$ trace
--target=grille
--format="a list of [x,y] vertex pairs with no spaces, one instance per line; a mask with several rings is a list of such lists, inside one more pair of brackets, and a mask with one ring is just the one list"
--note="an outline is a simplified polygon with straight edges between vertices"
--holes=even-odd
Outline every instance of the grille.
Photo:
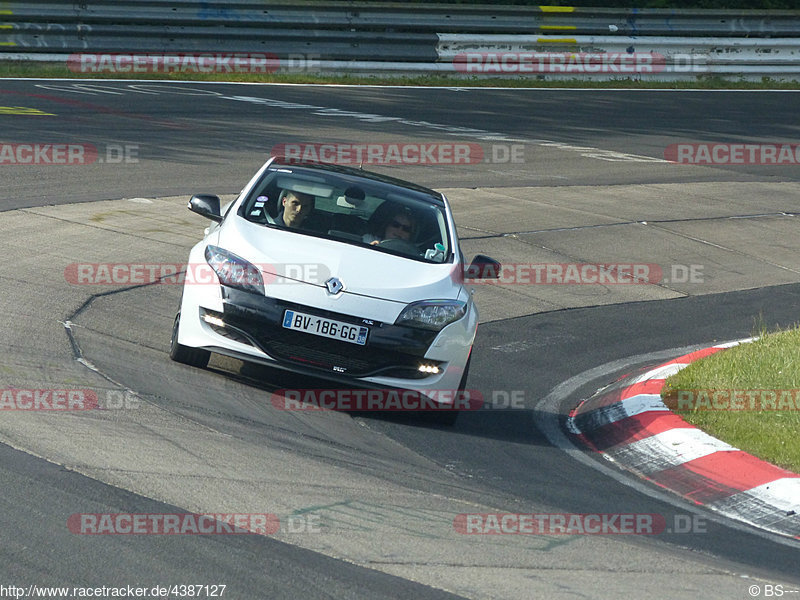
[[429,376],[417,370],[422,357],[369,346],[361,346],[301,332],[294,331],[268,323],[256,322],[230,315],[225,315],[225,322],[245,333],[268,354],[277,359],[296,363],[330,372],[345,373],[356,376],[364,376],[377,374],[407,378],[423,378]]

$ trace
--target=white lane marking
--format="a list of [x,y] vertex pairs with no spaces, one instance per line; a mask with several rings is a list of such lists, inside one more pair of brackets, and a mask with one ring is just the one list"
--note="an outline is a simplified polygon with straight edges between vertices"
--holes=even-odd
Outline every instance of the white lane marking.
[[675,363],[676,364],[665,365],[655,368],[632,380],[632,384],[642,383],[651,379],[664,379],[676,373],[687,366],[687,364]]
[[794,478],[788,477],[775,480],[745,491],[739,492],[728,497],[706,505],[711,509],[723,514],[731,515],[756,527],[779,533],[796,532],[798,523],[800,523],[800,478]]
[[604,364],[576,375],[553,388],[550,393],[538,402],[534,409],[537,415],[536,426],[554,447],[558,448],[578,462],[601,473],[605,476],[646,496],[677,508],[685,513],[692,513],[712,522],[795,549],[797,542],[781,534],[759,529],[753,529],[736,521],[739,516],[723,511],[715,513],[678,498],[674,495],[660,490],[613,465],[613,460],[599,461],[592,455],[587,454],[584,447],[572,441],[561,427],[561,404],[582,387],[592,382],[627,369],[632,365],[672,359],[708,346],[690,346],[628,357]]
[[800,515],[800,478],[796,477],[786,477],[758,486],[745,492],[754,496],[787,512],[793,512]]
[[113,88],[103,85],[80,83],[37,85],[37,87],[59,91],[92,94],[100,93],[121,95],[128,91],[150,94],[206,95],[223,99],[269,106],[275,108],[301,110],[306,110],[318,116],[352,118],[369,123],[384,123],[391,122],[413,127],[442,132],[448,135],[492,141],[518,142],[538,146],[555,148],[564,151],[578,153],[585,158],[616,162],[652,162],[669,163],[663,159],[585,146],[578,146],[550,140],[518,138],[510,135],[481,129],[448,125],[422,120],[413,120],[377,114],[343,110],[334,108],[301,103],[296,103],[266,98],[238,95],[229,96],[217,91],[200,88],[192,88],[154,83],[149,84],[143,83],[129,84]]
[[662,402],[659,394],[639,394],[619,402],[567,418],[566,426],[571,433],[581,435],[605,426],[648,412],[668,412],[669,410]]
[[538,145],[549,147],[554,147],[563,150],[581,153],[583,157],[613,162],[650,162],[665,163],[670,162],[664,159],[602,149],[591,147],[585,147],[556,142],[546,142]]
[[624,448],[626,455],[641,455],[647,458],[648,463],[658,463],[658,471],[672,466],[679,466],[690,461],[701,458],[720,451],[734,451],[738,449],[719,440],[696,428],[688,426],[685,428],[674,428],[628,444]]
[[759,338],[756,337],[748,338],[731,342],[721,344],[713,346],[715,348],[729,348],[737,346],[741,344],[747,343],[751,343]]
[[[621,418],[629,418],[639,415],[643,413],[656,411],[663,412],[669,412],[669,410],[662,401],[660,394],[637,394],[636,396],[630,397],[624,400],[620,403],[626,416]],[[608,422],[615,422],[622,419],[616,419]]]
[[[457,87],[449,86],[432,86],[380,84],[305,83],[267,82],[175,80],[119,78],[103,78],[102,82],[128,84],[132,82],[149,83],[158,83],[171,85],[195,85],[199,83],[210,86],[296,87],[395,89],[424,89],[454,91],[510,91],[509,86],[477,86],[461,85]],[[798,89],[778,89],[772,88],[756,89],[658,88],[622,88],[532,87],[524,88],[512,88],[518,92],[525,92],[539,94],[550,92],[619,93],[694,93],[719,94],[800,93]],[[49,77],[0,77],[0,81],[37,81],[78,82],[93,81],[89,78]],[[8,54],[14,60],[26,60],[44,56],[40,53],[32,54]],[[60,55],[51,54],[52,60],[65,60],[71,55],[67,54]]]
[[119,91],[120,88],[111,87],[94,84],[72,84],[68,89],[64,89],[68,86],[50,84],[50,85],[39,84],[35,86],[44,89],[59,91],[68,91],[83,94],[95,95],[99,94],[118,95],[125,95],[125,91]]
[[785,477],[742,491],[719,503],[733,507],[739,504],[750,504],[754,500],[775,508],[792,516],[800,517],[800,477]]

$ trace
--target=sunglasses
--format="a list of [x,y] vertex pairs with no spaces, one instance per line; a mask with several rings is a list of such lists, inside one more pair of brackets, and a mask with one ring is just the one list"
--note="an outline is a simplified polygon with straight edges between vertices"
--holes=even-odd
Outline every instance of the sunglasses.
[[407,233],[412,233],[412,226],[401,223],[396,220],[394,220],[389,223],[390,227],[403,229],[402,230]]

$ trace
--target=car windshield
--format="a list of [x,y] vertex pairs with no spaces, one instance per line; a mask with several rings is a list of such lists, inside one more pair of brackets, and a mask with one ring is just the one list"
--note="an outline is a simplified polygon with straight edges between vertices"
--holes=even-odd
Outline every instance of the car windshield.
[[239,215],[249,221],[271,227],[285,228],[301,234],[312,235],[423,261],[442,263],[452,261],[452,245],[449,239],[444,203],[440,196],[429,190],[372,174],[329,171],[312,168],[275,167],[268,169],[252,189],[239,210]]

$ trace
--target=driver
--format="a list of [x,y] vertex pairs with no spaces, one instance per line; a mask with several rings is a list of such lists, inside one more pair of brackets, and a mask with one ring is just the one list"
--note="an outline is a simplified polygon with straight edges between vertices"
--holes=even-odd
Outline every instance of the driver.
[[363,236],[363,241],[372,245],[376,245],[383,241],[391,239],[397,239],[411,242],[416,232],[417,226],[417,222],[410,210],[405,207],[399,206],[386,214],[386,218],[381,221],[376,228],[375,233],[368,233]]
[[276,220],[276,224],[289,228],[297,228],[301,226],[308,216],[313,211],[315,204],[315,197],[312,195],[289,190],[291,191],[287,191],[282,201],[282,211],[278,216]]

